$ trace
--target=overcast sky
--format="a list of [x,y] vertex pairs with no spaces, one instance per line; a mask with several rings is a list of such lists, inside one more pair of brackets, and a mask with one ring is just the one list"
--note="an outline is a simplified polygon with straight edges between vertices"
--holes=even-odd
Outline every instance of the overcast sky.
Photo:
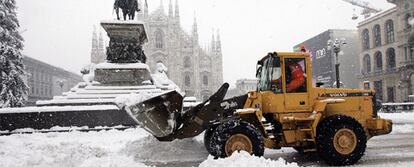
[[[350,20],[355,9],[358,14],[361,9],[341,0],[202,0],[179,0],[181,21],[183,29],[190,33],[195,14],[197,18],[201,47],[210,42],[213,29],[220,29],[220,33],[222,44],[224,67],[224,81],[234,84],[237,79],[246,78],[254,78],[256,61],[270,51],[292,51],[293,46],[328,29],[356,29],[357,24],[361,21],[362,17],[358,20]],[[99,27],[100,20],[115,18],[111,11],[114,0],[17,0],[20,29],[25,40],[23,54],[79,74],[80,69],[90,62],[91,38],[94,24]],[[163,2],[167,13],[169,0],[148,0],[150,13]],[[370,0],[373,6],[385,10],[394,6],[383,0]]]

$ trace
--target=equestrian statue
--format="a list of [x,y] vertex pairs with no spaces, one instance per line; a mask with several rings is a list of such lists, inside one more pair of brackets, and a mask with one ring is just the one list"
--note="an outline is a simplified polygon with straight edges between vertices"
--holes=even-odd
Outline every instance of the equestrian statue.
[[114,5],[114,10],[116,11],[117,19],[120,20],[119,13],[119,9],[121,9],[123,14],[123,19],[126,20],[128,15],[128,20],[134,20],[135,16],[135,12],[139,12],[140,11],[138,2],[136,1],[138,0],[115,0]]

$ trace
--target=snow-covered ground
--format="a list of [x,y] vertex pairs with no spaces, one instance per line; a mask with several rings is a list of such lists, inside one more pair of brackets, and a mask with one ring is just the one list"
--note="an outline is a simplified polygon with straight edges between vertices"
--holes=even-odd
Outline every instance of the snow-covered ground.
[[[190,139],[178,140],[171,142],[160,142],[144,130],[140,128],[123,130],[114,130],[95,132],[42,133],[34,134],[16,134],[8,136],[0,136],[0,167],[24,167],[28,166],[49,167],[55,166],[66,167],[85,167],[89,166],[100,167],[115,166],[113,167],[134,166],[149,166],[153,165],[160,166],[201,166],[205,167],[214,166],[284,166],[310,165],[317,166],[322,165],[317,158],[297,154],[292,148],[284,148],[281,150],[272,150],[266,149],[265,156],[260,158],[248,155],[242,152],[234,155],[228,158],[215,160],[206,152],[201,136]],[[394,123],[392,134],[376,137],[369,141],[367,151],[365,155],[357,165],[368,166],[410,166],[414,164],[414,152],[411,145],[411,140],[414,135],[414,112],[410,113],[380,113],[381,117],[392,119]],[[396,156],[399,161],[386,160]],[[378,161],[383,158],[384,162]]]
[[[266,166],[271,166],[285,164],[287,163],[282,159],[276,161],[268,159],[251,156],[246,153],[241,153],[225,159],[214,160],[205,150],[201,136],[190,139],[178,140],[171,142],[160,142],[141,128],[123,130],[114,130],[95,132],[81,132],[57,133],[18,134],[7,136],[0,136],[0,166],[5,167],[24,167],[28,166],[49,167],[53,167],[57,166],[64,167],[70,167],[74,166],[85,167],[91,166],[98,167],[114,167],[145,166],[153,164],[181,163],[206,160],[200,166],[239,166],[245,164],[262,164]],[[289,162],[288,166],[298,166]]]

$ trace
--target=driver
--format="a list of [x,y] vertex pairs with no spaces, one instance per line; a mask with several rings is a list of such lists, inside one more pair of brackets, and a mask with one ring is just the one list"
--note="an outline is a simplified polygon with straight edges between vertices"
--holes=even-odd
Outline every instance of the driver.
[[286,89],[288,93],[296,92],[296,91],[299,87],[303,86],[305,82],[305,78],[304,73],[301,67],[298,63],[291,62],[287,64],[290,71],[290,75],[291,80],[287,85]]

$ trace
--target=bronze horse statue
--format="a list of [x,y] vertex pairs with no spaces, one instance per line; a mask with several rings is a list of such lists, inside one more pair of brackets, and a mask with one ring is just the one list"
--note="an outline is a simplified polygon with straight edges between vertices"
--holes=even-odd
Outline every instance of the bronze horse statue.
[[140,11],[139,6],[137,0],[115,0],[114,5],[114,10],[115,10],[117,15],[117,19],[120,20],[119,13],[119,8],[123,9],[122,10],[124,20],[126,20],[128,15],[128,19],[130,20],[134,20],[135,16],[135,12],[139,12]]

